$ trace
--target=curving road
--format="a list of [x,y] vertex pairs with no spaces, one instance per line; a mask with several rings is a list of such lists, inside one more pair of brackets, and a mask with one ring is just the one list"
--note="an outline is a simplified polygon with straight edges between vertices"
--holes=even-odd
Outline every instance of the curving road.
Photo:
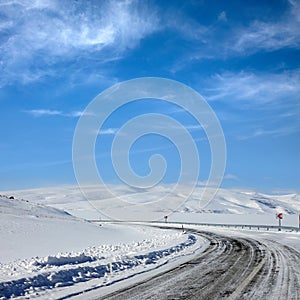
[[111,294],[99,299],[121,300],[126,299],[195,299],[199,300],[204,299],[279,299],[300,299],[300,253],[291,248],[272,241],[258,241],[250,238],[225,236],[213,233],[190,230],[194,234],[200,235],[210,241],[210,247],[190,261],[179,266],[169,271]]

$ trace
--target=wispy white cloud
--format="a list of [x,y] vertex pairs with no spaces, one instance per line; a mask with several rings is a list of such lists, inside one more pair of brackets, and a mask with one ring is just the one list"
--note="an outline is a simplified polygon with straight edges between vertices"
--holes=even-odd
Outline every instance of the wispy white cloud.
[[70,117],[80,117],[85,113],[81,111],[74,111],[68,114]]
[[263,137],[270,136],[278,138],[278,137],[287,136],[295,133],[299,133],[300,131],[300,126],[283,126],[276,128],[272,129],[268,129],[258,128],[254,130],[251,133],[238,136],[239,141],[240,140],[245,140],[250,139]]
[[1,77],[0,86],[15,81],[28,82],[35,81],[44,76],[51,75],[55,65],[59,62],[68,62],[68,61],[93,58],[93,63],[101,63],[116,57],[121,57],[123,52],[136,46],[141,39],[155,31],[159,26],[157,17],[154,9],[149,9],[145,3],[132,0],[126,1],[100,1],[88,2],[60,1],[56,0],[50,1],[30,1],[20,0],[18,1],[8,1],[0,3],[1,12],[0,27],[0,61]]
[[[202,24],[193,20],[184,20],[181,31],[178,27],[182,26],[181,19],[174,15],[172,22],[178,24],[177,29],[182,35],[186,39],[193,43],[193,47],[181,57],[177,59],[170,68],[171,73],[175,73],[185,68],[196,61],[220,59],[224,60],[234,57],[243,57],[260,52],[269,52],[287,48],[294,49],[300,49],[300,1],[289,0],[286,11],[276,18],[269,18],[269,20],[254,19],[246,24],[242,24],[229,18],[224,10],[216,17],[218,21],[207,25]],[[223,26],[226,21],[226,27]]]
[[85,113],[81,111],[75,111],[68,113],[66,113],[62,111],[45,109],[37,109],[33,110],[29,110],[23,111],[35,117],[50,116],[55,116],[70,117],[74,117],[74,118],[82,116]]
[[226,72],[222,74],[217,74],[210,78],[210,87],[203,90],[203,94],[209,101],[220,100],[229,102],[232,101],[242,101],[249,104],[259,106],[266,104],[275,103],[279,101],[285,102],[282,104],[286,104],[290,102],[295,103],[299,101],[300,87],[300,70],[296,69],[294,70],[278,74],[274,73],[260,73],[240,72],[234,73],[230,72]]
[[27,113],[32,115],[36,117],[47,116],[60,116],[64,114],[60,111],[54,110],[43,109],[39,109],[37,110],[32,110],[24,111]]
[[99,130],[98,134],[101,135],[115,135],[116,133],[119,129],[117,128],[106,128],[108,129],[103,129]]
[[285,13],[276,21],[264,22],[256,20],[246,27],[242,28],[238,28],[234,34],[234,41],[230,41],[227,46],[227,47],[235,52],[250,53],[262,50],[271,51],[284,48],[300,48],[300,1],[289,1],[290,5],[290,9]]
[[[100,129],[97,133],[100,135],[114,135],[118,132],[120,128],[106,128],[104,129]],[[187,130],[192,131],[203,130],[203,127],[200,125],[183,125],[183,129],[184,128]],[[162,124],[155,124],[155,125],[150,127],[154,129],[154,133],[156,128],[158,130],[164,126],[163,124]],[[168,128],[173,131],[180,131],[182,128],[180,126],[176,127],[178,126],[171,127],[169,126]],[[204,138],[198,138],[198,141],[200,141],[204,140]],[[182,132],[177,133],[180,134],[182,134]],[[125,134],[124,131],[122,134]],[[122,133],[118,133],[120,134]],[[128,134],[130,134],[129,132]]]
[[[273,137],[287,136],[299,132],[300,128],[299,118],[300,110],[300,70],[296,69],[281,73],[253,72],[227,72],[215,75],[207,81],[207,88],[202,91],[202,93],[208,101],[216,101],[221,102],[231,108],[231,113],[220,114],[224,122],[238,121],[241,126],[233,129],[234,135],[237,139],[242,140],[264,137],[268,136]],[[240,117],[244,115],[246,110],[251,114],[251,118]]]
[[233,174],[229,173],[230,174],[225,174],[223,178],[223,179],[228,180],[230,180],[239,181],[239,177]]

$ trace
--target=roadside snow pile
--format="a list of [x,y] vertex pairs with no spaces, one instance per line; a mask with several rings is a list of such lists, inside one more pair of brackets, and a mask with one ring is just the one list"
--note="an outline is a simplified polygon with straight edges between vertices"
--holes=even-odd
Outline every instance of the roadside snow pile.
[[[135,274],[141,273],[158,267],[177,257],[189,254],[199,247],[199,243],[194,235],[187,235],[177,232],[170,232],[170,230],[161,230],[162,236],[150,240],[146,239],[140,242],[134,242],[129,244],[109,245],[104,245],[97,247],[91,247],[81,252],[75,253],[75,252],[60,254],[53,256],[49,256],[42,258],[36,258],[0,265],[1,274],[0,281],[0,299],[23,296],[28,297],[37,297],[45,295],[45,291],[52,293],[54,288],[69,287],[79,283],[87,282],[96,278],[98,286],[110,284],[114,281],[127,278]],[[153,251],[148,252],[151,249],[158,249]],[[203,246],[203,240],[200,245]],[[171,247],[170,244],[176,244]]]
[[34,259],[34,260],[30,262],[30,265],[40,268],[51,266],[58,266],[75,264],[79,264],[83,263],[90,262],[97,260],[97,257],[88,255],[84,254],[86,253],[81,253],[79,254],[72,255],[66,254],[68,255],[61,254],[63,255],[59,254],[56,256],[48,256],[44,258],[40,259]]

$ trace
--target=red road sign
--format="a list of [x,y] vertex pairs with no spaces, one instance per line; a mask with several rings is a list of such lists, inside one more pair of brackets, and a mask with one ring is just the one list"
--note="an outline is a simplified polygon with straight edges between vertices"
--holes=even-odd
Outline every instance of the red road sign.
[[280,213],[277,215],[277,218],[281,220],[282,218],[283,220],[283,215],[284,214]]

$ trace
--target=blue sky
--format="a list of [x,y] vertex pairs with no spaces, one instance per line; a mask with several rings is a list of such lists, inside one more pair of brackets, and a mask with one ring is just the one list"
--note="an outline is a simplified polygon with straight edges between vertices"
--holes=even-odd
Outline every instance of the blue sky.
[[[72,142],[75,126],[82,112],[91,100],[108,87],[122,81],[145,76],[163,77],[180,81],[198,91],[208,102],[220,120],[227,143],[227,165],[222,187],[248,188],[266,192],[299,191],[300,165],[300,1],[286,1],[122,1],[30,1],[20,0],[14,1],[0,0],[0,102],[1,106],[0,175],[0,190],[27,188],[76,183],[72,165]],[[160,112],[171,116],[186,126],[197,143],[201,161],[199,183],[207,181],[211,159],[209,146],[205,135],[191,116],[174,106],[158,100],[152,101],[145,99],[124,107],[108,119],[102,131],[101,143],[97,141],[96,154],[99,169],[107,182],[117,182],[109,157],[111,144],[117,129],[129,119],[142,113]],[[130,157],[133,168],[139,175],[146,175],[149,170],[147,166],[149,157],[156,152],[162,154],[169,164],[164,183],[175,182],[180,169],[178,150],[166,139],[154,135],[143,138],[134,145]]]

